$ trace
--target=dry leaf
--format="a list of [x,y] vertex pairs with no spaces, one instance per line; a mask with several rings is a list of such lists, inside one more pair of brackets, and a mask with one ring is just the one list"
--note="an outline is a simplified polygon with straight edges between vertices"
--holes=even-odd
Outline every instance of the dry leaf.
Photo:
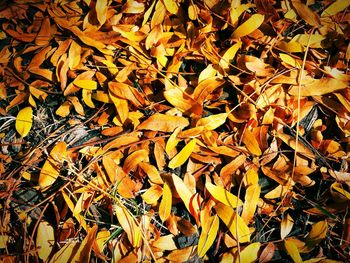
[[33,120],[33,112],[31,107],[26,107],[19,111],[19,112],[16,118],[16,128],[17,132],[22,136],[20,137],[24,137],[28,135],[31,129]]
[[281,239],[285,239],[285,238],[290,232],[291,231],[294,224],[294,220],[292,218],[288,213],[286,216],[284,216],[281,222],[280,232],[281,238]]
[[137,128],[137,129],[142,130],[163,131],[161,132],[173,132],[176,128],[180,127],[181,129],[189,125],[189,121],[186,118],[178,116],[173,116],[157,113],[156,113],[140,124]]
[[180,166],[185,163],[192,153],[196,145],[196,141],[197,140],[193,139],[188,143],[187,143],[179,153],[169,162],[168,167],[172,169],[174,169]]
[[219,218],[215,215],[207,219],[208,221],[202,223],[202,229],[201,234],[199,238],[198,245],[198,255],[200,258],[204,257],[207,252],[214,242],[218,232],[219,226]]
[[159,206],[159,215],[162,222],[166,221],[170,215],[171,211],[172,203],[172,193],[168,183],[165,182],[163,186],[163,192],[162,199]]
[[248,35],[260,27],[260,26],[264,21],[264,15],[258,14],[253,14],[249,19],[242,24],[238,26],[234,32],[233,31],[232,37],[237,38],[239,38]]

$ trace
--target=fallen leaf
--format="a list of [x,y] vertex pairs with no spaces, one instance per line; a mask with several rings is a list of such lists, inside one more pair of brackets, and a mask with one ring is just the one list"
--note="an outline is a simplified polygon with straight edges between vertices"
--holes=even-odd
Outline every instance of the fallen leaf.
[[115,206],[116,215],[118,220],[118,221],[123,229],[125,231],[130,242],[133,247],[139,247],[141,243],[142,239],[142,235],[140,229],[136,223],[134,218],[126,208],[123,208],[119,206]]
[[16,118],[16,128],[17,132],[22,136],[20,137],[24,137],[28,135],[31,129],[33,120],[33,112],[31,107],[26,107],[19,111],[19,112]]
[[230,207],[235,208],[243,205],[243,202],[238,198],[234,195],[230,193],[230,192],[219,186],[214,185],[208,182],[205,185],[206,188],[213,197],[217,200]]
[[38,254],[39,258],[45,261],[48,259],[54,247],[55,243],[55,236],[53,227],[47,222],[45,221],[41,221],[38,226],[37,230],[36,239],[36,245],[38,249]]
[[298,248],[294,242],[290,240],[286,239],[288,240],[284,240],[284,245],[288,253],[291,257],[295,263],[302,263],[303,261],[298,250]]
[[217,215],[215,215],[207,219],[208,221],[202,223],[202,229],[201,234],[199,238],[198,245],[198,255],[200,258],[204,257],[207,252],[214,242],[216,237],[218,233],[219,225],[219,219]]
[[260,26],[264,21],[264,15],[258,14],[253,14],[249,19],[242,24],[238,26],[232,34],[233,39],[234,38],[239,38],[248,35],[260,27]]
[[284,216],[281,222],[280,232],[281,238],[281,239],[285,239],[285,238],[290,232],[291,231],[294,224],[294,221],[292,217],[288,214],[285,216]]
[[172,203],[172,193],[168,183],[165,182],[163,186],[163,192],[162,199],[159,206],[159,215],[162,222],[166,221],[170,215],[171,211]]
[[189,121],[185,118],[180,116],[174,116],[157,113],[156,113],[140,124],[137,128],[137,129],[142,130],[163,131],[161,132],[173,132],[176,128],[181,127],[179,128],[184,128],[189,125]]
[[180,166],[185,163],[192,153],[196,145],[196,141],[197,140],[193,139],[188,143],[187,143],[177,155],[169,162],[168,166],[170,169],[174,169]]

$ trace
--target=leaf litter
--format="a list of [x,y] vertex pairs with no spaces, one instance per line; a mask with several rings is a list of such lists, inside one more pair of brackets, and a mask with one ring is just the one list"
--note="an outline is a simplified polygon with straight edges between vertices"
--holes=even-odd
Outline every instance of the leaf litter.
[[349,2],[339,0],[305,1],[296,0],[268,1],[207,0],[203,1],[165,0],[140,1],[134,0],[50,1],[16,0],[0,3],[0,177],[0,259],[7,262],[86,262],[90,261],[123,262],[270,262],[346,262],[350,260],[350,243],[348,207],[350,196],[349,140],[350,130],[349,53]]

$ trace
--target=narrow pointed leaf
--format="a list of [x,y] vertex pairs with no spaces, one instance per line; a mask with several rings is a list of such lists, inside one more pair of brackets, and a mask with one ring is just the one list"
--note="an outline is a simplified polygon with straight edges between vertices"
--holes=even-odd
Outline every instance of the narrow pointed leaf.
[[241,206],[244,203],[234,195],[230,193],[230,192],[219,186],[214,185],[208,182],[205,185],[206,188],[213,197],[217,200],[221,202],[226,205],[233,207],[233,208]]
[[192,139],[174,158],[170,161],[168,167],[172,169],[174,169],[180,166],[185,163],[190,156],[194,149],[196,144],[196,140]]
[[202,230],[199,240],[198,245],[198,256],[200,257],[204,257],[206,253],[212,245],[214,242],[218,232],[219,226],[219,219],[217,215],[215,215],[208,219],[208,222],[204,224],[207,227],[203,227]]
[[172,204],[172,193],[168,183],[165,182],[163,186],[163,192],[162,199],[160,203],[159,210],[159,215],[162,222],[166,221],[169,216],[170,216]]

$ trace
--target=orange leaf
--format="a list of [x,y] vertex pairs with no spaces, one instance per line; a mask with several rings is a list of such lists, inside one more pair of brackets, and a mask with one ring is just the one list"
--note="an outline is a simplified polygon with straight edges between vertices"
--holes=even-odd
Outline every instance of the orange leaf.
[[320,24],[320,19],[316,12],[313,11],[307,6],[298,0],[293,0],[291,1],[293,6],[296,10],[298,15],[305,21],[312,26],[318,27],[322,24]]
[[249,151],[250,152],[255,155],[260,156],[262,153],[257,140],[254,135],[249,129],[245,129],[242,139],[242,141],[246,146]]
[[137,127],[137,129],[142,130],[162,131],[163,132],[172,132],[178,127],[183,128],[189,125],[189,121],[185,118],[180,116],[174,116],[157,113],[155,113]]
[[210,94],[217,88],[222,85],[225,81],[221,78],[217,77],[213,77],[211,78],[206,79],[202,81],[201,81],[195,89],[193,93],[193,97],[199,104],[203,104],[203,103],[209,95]]
[[99,226],[95,225],[87,231],[87,235],[86,236],[80,245],[78,250],[74,256],[71,262],[81,262],[81,263],[90,261],[90,256],[93,244],[94,243],[96,239],[96,234]]
[[[303,85],[300,89],[300,96],[304,97],[309,96],[314,96],[323,95],[345,89],[349,86],[346,82],[337,79],[329,78],[323,78],[321,79],[314,79]],[[294,96],[298,96],[298,92],[299,88],[298,86],[294,86],[287,92],[290,94]]]

